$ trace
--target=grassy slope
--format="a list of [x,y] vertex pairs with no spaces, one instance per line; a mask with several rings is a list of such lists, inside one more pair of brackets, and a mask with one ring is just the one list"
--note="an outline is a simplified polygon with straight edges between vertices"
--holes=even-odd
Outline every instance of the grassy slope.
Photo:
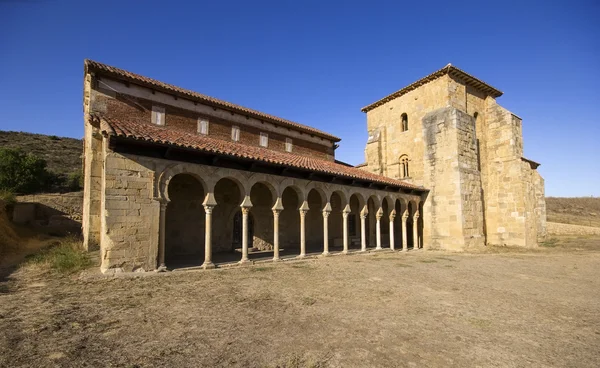
[[546,197],[547,211],[547,220],[553,222],[557,222],[600,227],[600,198],[586,197],[573,198],[551,197]]
[[48,169],[58,174],[67,174],[81,170],[82,141],[77,139],[52,136],[20,132],[6,131],[0,131],[0,147],[16,148],[20,148],[24,151],[33,153],[45,159],[48,165]]

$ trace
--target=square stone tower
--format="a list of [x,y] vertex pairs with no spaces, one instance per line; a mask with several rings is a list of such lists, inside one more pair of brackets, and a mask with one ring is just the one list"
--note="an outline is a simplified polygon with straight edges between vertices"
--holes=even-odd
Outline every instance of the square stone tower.
[[521,118],[497,104],[496,100],[503,92],[449,64],[443,68],[396,92],[362,109],[367,115],[368,141],[365,150],[366,163],[358,166],[365,170],[425,187],[430,191],[420,214],[424,224],[423,243],[425,247],[461,250],[469,247],[485,245],[536,246],[546,233],[544,181],[536,170],[539,164],[523,157]]

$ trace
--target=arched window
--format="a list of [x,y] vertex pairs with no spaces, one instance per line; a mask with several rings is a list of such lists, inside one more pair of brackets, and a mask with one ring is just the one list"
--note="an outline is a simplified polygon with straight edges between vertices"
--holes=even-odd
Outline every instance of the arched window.
[[401,116],[401,131],[403,132],[408,130],[408,117],[406,113],[403,113]]
[[400,170],[399,177],[402,178],[408,178],[409,176],[409,160],[407,155],[402,155],[399,160],[399,164]]

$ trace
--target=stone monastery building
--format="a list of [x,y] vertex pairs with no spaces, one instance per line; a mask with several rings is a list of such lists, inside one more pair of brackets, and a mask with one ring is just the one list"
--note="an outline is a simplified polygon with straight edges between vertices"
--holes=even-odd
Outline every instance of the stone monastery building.
[[521,119],[495,103],[502,92],[450,65],[364,108],[369,136],[365,151],[366,163],[354,167],[334,159],[339,138],[316,129],[93,61],[85,60],[84,105],[85,118],[83,235],[86,249],[100,248],[102,272],[132,271],[197,266],[206,268],[267,258],[279,259],[385,249],[398,250],[437,248],[455,250],[487,245],[535,246],[545,235],[544,181],[535,169],[540,165],[523,157]]

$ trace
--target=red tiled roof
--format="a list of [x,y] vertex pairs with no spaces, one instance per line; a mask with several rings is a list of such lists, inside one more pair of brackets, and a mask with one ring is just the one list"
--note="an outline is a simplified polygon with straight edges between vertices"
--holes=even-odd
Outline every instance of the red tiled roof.
[[487,93],[494,98],[500,97],[503,93],[490,85],[475,77],[450,64],[449,64],[444,67],[421,79],[387,96],[361,109],[362,112],[367,112],[383,104],[409,92],[446,74],[456,76],[464,81],[468,84],[478,89]]
[[100,72],[124,80],[130,81],[145,86],[175,94],[197,101],[239,113],[252,116],[256,118],[271,122],[281,126],[294,128],[309,134],[312,134],[338,143],[341,139],[335,136],[309,126],[304,125],[288,120],[264,113],[215,98],[189,90],[165,83],[121,69],[91,60],[86,59],[84,63],[86,73],[92,71]]
[[322,173],[409,189],[417,189],[424,190],[423,188],[401,181],[370,173],[366,171],[322,159],[248,145],[185,132],[164,127],[160,127],[132,119],[128,120],[116,120],[104,115],[95,113],[91,116],[101,121],[101,131],[111,136],[128,138],[148,142],[176,146],[211,153],[258,161],[276,165],[308,170],[318,173]]

